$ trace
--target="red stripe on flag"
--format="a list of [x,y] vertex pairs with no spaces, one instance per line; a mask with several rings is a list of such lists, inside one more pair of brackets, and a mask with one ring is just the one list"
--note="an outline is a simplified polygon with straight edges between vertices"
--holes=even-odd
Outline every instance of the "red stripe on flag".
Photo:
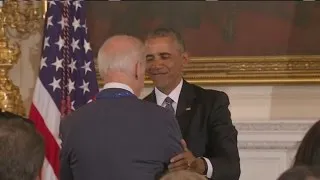
[[59,158],[60,148],[55,139],[45,124],[44,120],[38,111],[36,107],[32,103],[29,116],[31,120],[35,123],[36,129],[40,132],[44,139],[45,145],[45,154],[48,161],[52,167],[56,176],[59,180],[59,168],[60,170]]

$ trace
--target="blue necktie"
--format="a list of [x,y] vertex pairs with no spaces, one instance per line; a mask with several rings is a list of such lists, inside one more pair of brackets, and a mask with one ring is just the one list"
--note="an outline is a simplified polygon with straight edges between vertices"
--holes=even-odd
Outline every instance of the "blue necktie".
[[169,97],[167,97],[164,101],[164,108],[168,109],[170,111],[175,114],[175,111],[172,105],[172,104],[174,101]]

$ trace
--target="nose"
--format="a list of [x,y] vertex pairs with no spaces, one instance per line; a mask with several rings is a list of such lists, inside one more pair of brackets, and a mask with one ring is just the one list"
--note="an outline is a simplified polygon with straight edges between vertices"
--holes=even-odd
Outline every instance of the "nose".
[[152,72],[156,72],[160,70],[161,68],[161,66],[155,64],[151,64],[153,65],[149,66],[149,68],[147,68],[147,71]]
[[150,74],[161,72],[163,70],[163,66],[161,61],[160,60],[156,60],[156,59],[151,62],[150,63],[146,69],[146,72],[147,74],[152,73]]
[[150,67],[149,65],[150,69],[160,69],[162,66],[162,60],[161,62],[160,58],[155,58],[154,60],[150,62]]

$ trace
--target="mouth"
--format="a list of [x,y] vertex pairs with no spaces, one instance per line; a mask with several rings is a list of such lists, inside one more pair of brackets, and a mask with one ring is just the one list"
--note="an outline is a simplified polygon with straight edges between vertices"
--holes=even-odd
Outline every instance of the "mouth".
[[151,76],[156,76],[165,75],[169,73],[167,72],[161,72],[157,71],[159,72],[154,72],[148,71],[147,74]]
[[166,73],[150,73],[147,75],[151,76],[156,77],[162,76],[168,74]]

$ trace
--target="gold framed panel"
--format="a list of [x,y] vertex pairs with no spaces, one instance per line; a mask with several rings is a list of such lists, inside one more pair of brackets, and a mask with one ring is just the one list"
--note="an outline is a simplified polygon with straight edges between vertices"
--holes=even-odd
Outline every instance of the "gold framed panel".
[[[185,66],[184,77],[187,81],[200,85],[225,85],[229,84],[234,85],[257,84],[305,84],[320,83],[320,55],[298,55],[296,56],[251,56],[219,57],[197,57],[191,58],[190,63]],[[145,84],[148,86],[152,85],[152,81],[146,76]],[[103,83],[98,73],[97,74],[99,85],[102,87]]]
[[[208,57],[192,57],[189,63],[185,67],[183,74],[185,79],[190,82],[199,85],[227,85],[270,84],[320,84],[320,54],[318,55],[292,55],[270,56],[252,56]],[[103,87],[103,82],[98,72],[97,63],[96,64],[96,69],[98,82],[100,87]],[[145,83],[146,86],[152,86],[152,81],[146,76]],[[47,9],[47,0],[43,1],[43,8],[44,16]]]

